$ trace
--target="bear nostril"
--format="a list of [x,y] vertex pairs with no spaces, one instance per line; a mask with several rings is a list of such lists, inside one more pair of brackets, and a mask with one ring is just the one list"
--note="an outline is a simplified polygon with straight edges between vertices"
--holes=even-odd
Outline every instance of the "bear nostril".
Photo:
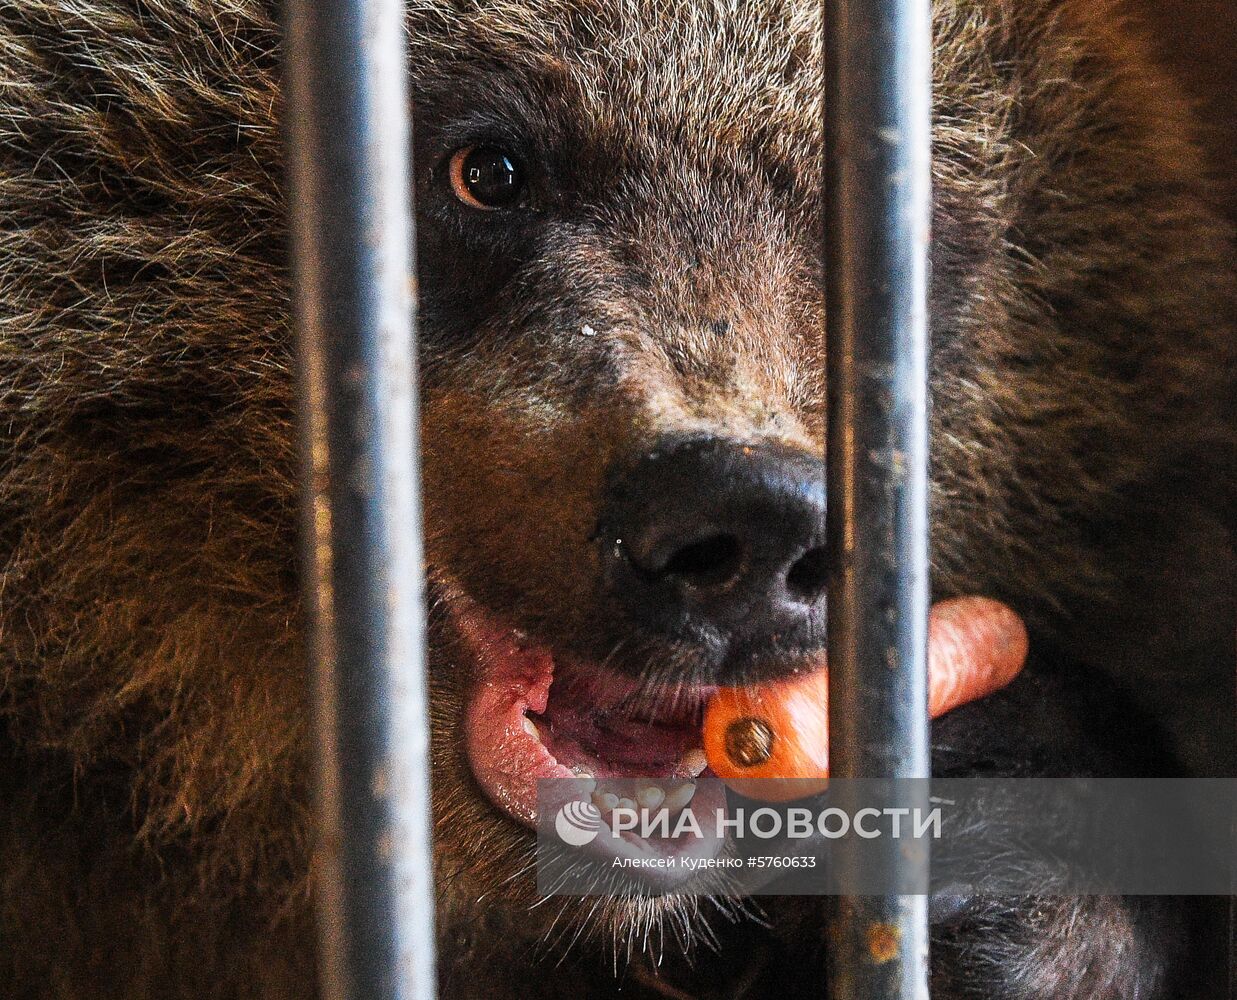
[[634,625],[640,638],[669,639],[676,649],[697,651],[718,669],[717,678],[776,671],[802,662],[795,659],[823,648],[827,569],[825,469],[821,455],[773,441],[753,443],[721,437],[660,438],[654,450],[612,468],[597,523],[601,596]]
[[805,603],[813,603],[826,591],[828,566],[827,554],[824,546],[817,546],[804,553],[791,567],[786,576],[787,589],[792,595]]
[[672,577],[696,587],[718,587],[732,582],[739,573],[742,561],[743,547],[737,537],[722,534],[713,536],[688,544],[674,551],[661,568],[658,575]]

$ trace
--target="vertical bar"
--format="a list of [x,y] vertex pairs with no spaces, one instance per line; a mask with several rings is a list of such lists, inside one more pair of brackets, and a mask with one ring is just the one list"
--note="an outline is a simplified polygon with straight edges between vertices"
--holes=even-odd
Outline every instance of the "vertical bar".
[[320,835],[316,864],[324,996],[334,1000],[410,1000],[434,994],[433,886],[430,849],[429,768],[417,423],[409,112],[403,7],[401,0],[289,0],[286,15],[286,58],[293,251],[308,485],[309,597],[313,629]]
[[[829,539],[834,557],[829,592],[831,774],[840,779],[929,777],[926,654],[929,592],[927,566],[927,256],[930,212],[930,0],[833,0],[825,16],[826,104],[826,215]],[[927,996],[927,897],[891,893],[882,897],[844,896],[838,900],[830,941],[830,995],[837,1000],[924,1000]],[[884,870],[904,876],[926,872],[926,857],[910,857],[892,837],[862,847],[884,849]],[[913,793],[901,789],[898,805],[927,804],[921,782]],[[843,874],[857,857],[844,841],[836,858]]]

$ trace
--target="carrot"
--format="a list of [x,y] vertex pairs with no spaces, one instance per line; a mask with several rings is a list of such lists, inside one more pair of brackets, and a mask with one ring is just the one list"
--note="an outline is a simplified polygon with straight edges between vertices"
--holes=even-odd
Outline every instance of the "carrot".
[[[759,685],[719,689],[706,708],[703,732],[705,754],[714,772],[736,792],[766,801],[786,801],[819,792],[828,784],[828,704],[827,669],[800,676]],[[929,710],[933,719],[962,704],[987,696],[1012,681],[1024,664],[1029,642],[1022,620],[1004,604],[983,597],[964,597],[938,602],[929,617]]]
[[828,714],[827,670],[819,670],[803,676],[766,684],[719,689],[706,707],[703,730],[705,755],[714,772],[732,789],[751,798],[769,801],[787,801],[822,791],[827,784],[828,766],[827,720]]
[[931,717],[936,718],[961,705],[987,696],[1009,684],[1022,669],[1029,649],[1028,635],[1020,617],[1005,605],[992,599],[971,596],[942,601],[935,604],[929,618],[929,708]]

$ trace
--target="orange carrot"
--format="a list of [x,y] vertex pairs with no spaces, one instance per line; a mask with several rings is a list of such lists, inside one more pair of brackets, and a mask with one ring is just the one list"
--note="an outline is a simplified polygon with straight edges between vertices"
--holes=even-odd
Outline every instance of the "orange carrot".
[[732,789],[749,797],[767,801],[787,801],[822,791],[827,783],[828,767],[827,721],[828,709],[827,671],[821,670],[801,676],[766,684],[719,689],[706,708],[703,730],[705,755],[714,772]]
[[[714,772],[729,786],[743,795],[766,801],[787,801],[824,790],[828,776],[828,721],[827,669],[800,676],[759,685],[719,689],[706,709],[703,734],[705,754]],[[980,597],[964,597],[943,601],[933,607],[929,620],[929,712],[935,718],[962,704],[987,696],[1012,681],[1024,664],[1028,649],[1027,633],[1019,616],[998,601]]]
[[1012,681],[1022,669],[1028,652],[1029,642],[1025,627],[1020,617],[1005,605],[992,599],[971,596],[942,601],[933,607],[929,620],[929,705],[931,717],[936,718],[961,705],[984,697],[1002,688]]

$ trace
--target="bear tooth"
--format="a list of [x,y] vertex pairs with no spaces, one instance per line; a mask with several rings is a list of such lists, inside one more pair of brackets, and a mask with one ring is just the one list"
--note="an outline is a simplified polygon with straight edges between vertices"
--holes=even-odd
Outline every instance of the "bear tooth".
[[695,782],[687,782],[665,792],[662,807],[673,812],[683,808],[691,801],[696,790]]
[[581,793],[585,796],[591,796],[595,790],[597,784],[596,779],[587,769],[577,766],[571,769],[575,779],[581,787]]
[[616,808],[621,809],[628,809],[634,811],[636,807],[635,801],[627,797],[618,798]]
[[538,729],[531,719],[527,716],[522,716],[522,725],[525,732],[539,742],[541,742],[541,735]]
[[617,806],[620,798],[612,792],[604,791],[595,791],[592,796],[592,800],[595,806],[603,813],[608,813],[614,810]]
[[707,760],[703,748],[691,748],[682,755],[680,763],[685,772],[691,777],[696,778],[707,768]]
[[654,810],[661,806],[666,797],[665,791],[658,784],[643,786],[636,794],[636,801],[643,809]]

